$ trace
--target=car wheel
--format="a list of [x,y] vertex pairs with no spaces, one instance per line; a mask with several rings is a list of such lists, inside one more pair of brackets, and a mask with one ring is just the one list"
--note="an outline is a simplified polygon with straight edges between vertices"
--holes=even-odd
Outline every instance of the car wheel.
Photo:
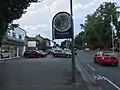
[[45,57],[43,56],[45,55],[41,55],[41,58]]
[[74,54],[77,55],[77,53]]
[[95,57],[94,59],[94,63],[97,63]]
[[3,57],[3,55],[1,55],[1,60]]
[[71,56],[69,54],[65,56],[68,58]]
[[114,66],[118,66],[118,63],[115,63]]
[[95,59],[94,58],[94,63],[97,63]]

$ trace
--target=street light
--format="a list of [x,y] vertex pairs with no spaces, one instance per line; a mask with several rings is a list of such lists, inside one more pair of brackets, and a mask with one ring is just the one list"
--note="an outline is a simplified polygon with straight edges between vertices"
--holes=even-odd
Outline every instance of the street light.
[[113,54],[114,52],[114,34],[115,26],[113,24],[113,19],[111,14],[111,23],[110,23],[112,30],[112,42]]

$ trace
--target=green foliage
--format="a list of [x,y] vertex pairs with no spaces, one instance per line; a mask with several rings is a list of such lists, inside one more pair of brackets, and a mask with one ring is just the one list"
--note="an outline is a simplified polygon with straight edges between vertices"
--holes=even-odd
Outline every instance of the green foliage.
[[20,18],[21,18],[22,14],[24,14],[26,12],[25,9],[30,6],[30,3],[37,2],[39,1],[37,0],[0,0],[0,39],[1,41],[3,37],[6,32],[7,32],[8,24],[14,22],[12,21]]
[[37,45],[38,49],[39,50],[43,50],[44,52],[47,48],[47,45],[44,39],[43,41],[39,41]]
[[85,42],[84,37],[84,32],[83,31],[81,32],[77,35],[76,34],[75,41],[75,47],[78,48],[82,48]]
[[[99,48],[103,49],[107,49],[111,47],[112,43],[111,42],[111,38],[112,36],[111,37],[112,30],[110,25],[111,21],[111,15],[112,17],[113,23],[116,28],[117,33],[116,36],[115,35],[114,33],[114,36],[119,38],[120,38],[120,22],[118,20],[120,12],[116,10],[118,9],[118,7],[116,3],[106,2],[105,2],[99,6],[94,13],[86,16],[86,19],[84,24],[81,24],[81,28],[85,29],[84,30],[84,38],[86,43],[87,41],[88,46],[93,49]],[[76,36],[75,40],[77,44],[81,45],[80,41],[81,43],[82,41],[80,40],[82,40],[80,35],[79,35],[77,36]]]
[[69,40],[66,40],[62,41],[60,46],[62,47],[60,48],[64,48],[62,49],[67,48],[71,49],[71,41]]

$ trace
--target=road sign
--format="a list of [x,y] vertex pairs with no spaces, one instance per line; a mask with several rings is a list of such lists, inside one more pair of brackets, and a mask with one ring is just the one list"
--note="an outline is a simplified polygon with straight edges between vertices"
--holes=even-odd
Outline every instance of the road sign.
[[59,39],[72,38],[72,36],[73,30],[71,29],[72,25],[72,17],[69,13],[65,12],[60,12],[58,13],[54,16],[52,21],[52,25],[53,39]]

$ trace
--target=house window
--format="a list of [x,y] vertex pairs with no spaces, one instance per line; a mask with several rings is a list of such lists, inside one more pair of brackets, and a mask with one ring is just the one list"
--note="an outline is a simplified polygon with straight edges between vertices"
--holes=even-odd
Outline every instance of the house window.
[[22,37],[23,36],[19,35],[19,39],[22,39]]
[[16,33],[14,32],[12,32],[12,37],[16,37]]

